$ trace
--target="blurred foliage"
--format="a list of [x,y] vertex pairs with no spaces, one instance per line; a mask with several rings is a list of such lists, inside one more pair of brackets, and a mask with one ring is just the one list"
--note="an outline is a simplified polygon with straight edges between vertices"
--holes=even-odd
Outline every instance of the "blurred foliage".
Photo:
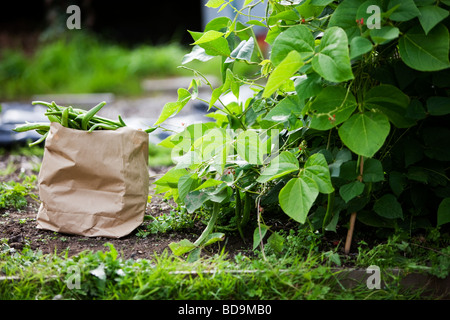
[[[122,95],[134,95],[142,93],[141,82],[142,78],[153,78],[173,76],[191,75],[190,71],[178,68],[181,63],[183,56],[190,50],[177,43],[171,43],[155,46],[145,44],[131,48],[104,41],[93,35],[86,33],[74,33],[69,36],[63,36],[50,41],[41,43],[31,56],[18,49],[4,49],[0,51],[0,98],[9,100],[27,97],[36,94],[59,93],[81,93],[110,92]],[[203,72],[210,73],[219,72],[218,65]]]

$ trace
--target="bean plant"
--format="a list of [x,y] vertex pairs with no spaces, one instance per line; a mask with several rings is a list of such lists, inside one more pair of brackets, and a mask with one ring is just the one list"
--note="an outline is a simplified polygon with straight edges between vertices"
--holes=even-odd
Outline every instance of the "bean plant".
[[[153,128],[163,127],[166,120],[179,112],[192,100],[201,100],[209,106],[212,122],[193,124],[162,141],[161,145],[172,148],[172,157],[176,165],[156,182],[156,191],[174,200],[183,208],[193,214],[201,208],[210,210],[211,218],[204,232],[195,243],[185,240],[170,246],[177,255],[192,251],[198,253],[203,246],[221,239],[226,235],[213,232],[222,211],[234,209],[233,226],[244,238],[250,222],[256,222],[253,237],[257,244],[266,238],[275,247],[283,241],[279,234],[270,230],[269,217],[280,210],[299,225],[306,224],[321,232],[335,232],[338,224],[349,227],[344,251],[349,252],[356,221],[378,229],[411,233],[420,229],[448,227],[450,220],[450,187],[448,175],[450,159],[450,132],[448,125],[450,110],[449,13],[450,1],[446,0],[342,0],[244,1],[242,8],[235,7],[234,1],[209,0],[205,6],[221,11],[227,6],[235,12],[235,18],[219,17],[210,21],[202,32],[189,31],[193,39],[192,50],[182,61],[183,68],[192,70],[194,76],[189,88],[179,88],[177,101],[166,104]],[[216,88],[207,76],[189,68],[189,61],[199,60],[205,63],[214,58],[221,59],[221,82]],[[257,67],[255,74],[241,74],[234,70],[239,63]],[[263,29],[269,50],[265,52],[255,28]],[[200,98],[198,93],[201,86],[211,89],[209,99]],[[255,5],[265,5],[265,14],[262,18],[253,13]],[[255,93],[244,100],[241,92],[245,85]]]

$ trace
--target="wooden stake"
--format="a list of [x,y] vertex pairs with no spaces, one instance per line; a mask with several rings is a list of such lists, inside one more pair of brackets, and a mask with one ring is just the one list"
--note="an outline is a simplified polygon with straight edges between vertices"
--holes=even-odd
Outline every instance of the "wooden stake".
[[345,245],[345,254],[348,255],[350,251],[350,248],[352,240],[352,235],[353,235],[356,218],[357,213],[355,212],[354,211],[351,215],[350,220],[350,226],[348,231],[346,240]]
[[[349,229],[347,233],[347,237],[346,239],[344,251],[347,256],[349,254],[353,235],[356,218],[357,212],[353,212],[351,215]],[[360,176],[359,174],[358,179],[361,183],[362,181],[363,173],[364,159],[361,155],[360,162]]]

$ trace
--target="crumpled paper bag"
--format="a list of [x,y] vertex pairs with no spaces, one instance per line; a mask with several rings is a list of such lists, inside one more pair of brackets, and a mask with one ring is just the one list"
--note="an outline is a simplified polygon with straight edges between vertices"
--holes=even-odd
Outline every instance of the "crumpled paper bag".
[[149,185],[148,158],[148,134],[143,131],[127,127],[123,127],[116,130],[105,130],[89,132],[67,128],[57,123],[52,123],[46,140],[43,159],[38,179],[41,204],[37,216],[37,228],[63,233],[94,237],[100,236],[111,238],[118,238],[128,235],[143,222],[148,197]]

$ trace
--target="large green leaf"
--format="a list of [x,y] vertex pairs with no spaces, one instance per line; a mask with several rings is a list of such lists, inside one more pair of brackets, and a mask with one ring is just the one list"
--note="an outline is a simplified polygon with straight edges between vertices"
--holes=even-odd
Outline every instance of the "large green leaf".
[[309,57],[314,53],[314,49],[315,45],[313,36],[309,28],[303,25],[297,25],[290,28],[283,32],[275,39],[271,53],[271,59],[272,63],[276,66],[283,61],[286,56],[293,50],[297,51],[303,59],[307,59]]
[[420,23],[425,32],[425,34],[428,34],[431,29],[432,29],[439,23],[447,17],[449,16],[449,11],[443,8],[434,5],[431,5],[427,6],[419,7],[419,10],[421,14],[419,18]]
[[342,87],[336,86],[330,86],[323,89],[309,107],[309,112],[311,119],[310,127],[319,130],[328,130],[340,124],[349,118],[356,108],[356,100],[352,93]]
[[263,98],[267,98],[271,96],[280,86],[297,72],[300,67],[304,64],[300,54],[294,50],[288,53],[288,54],[272,72],[268,80],[262,96]]
[[399,52],[401,57],[405,64],[414,69],[421,71],[436,71],[448,68],[450,67],[449,54],[449,33],[447,28],[443,24],[439,24],[426,34],[420,26],[416,26],[407,31],[399,41]]
[[384,173],[381,161],[380,161],[376,159],[370,158],[365,160],[363,170],[363,181],[366,182],[379,182],[384,180]]
[[412,19],[420,15],[420,12],[414,2],[414,0],[390,0],[388,6],[388,10],[394,9],[393,13],[391,14],[389,18],[394,21],[407,21]]
[[366,93],[364,101],[366,109],[377,109],[383,112],[396,127],[401,128],[406,128],[415,124],[415,121],[404,117],[410,102],[409,97],[396,87],[391,85],[381,85],[373,88]]
[[302,172],[302,176],[306,176],[312,179],[316,182],[319,192],[323,193],[328,194],[334,191],[334,189],[331,181],[330,172],[327,162],[323,154],[317,153],[309,157],[305,164],[304,169]]
[[349,54],[348,41],[347,35],[343,29],[339,27],[331,27],[325,31],[319,47],[318,52],[313,58],[312,62],[312,66],[315,71],[325,79],[332,82],[341,82],[353,79],[354,78],[351,67]]
[[395,196],[391,194],[386,194],[376,201],[374,205],[373,210],[379,215],[385,218],[392,219],[399,218],[403,218],[403,213],[402,208],[400,204]]
[[341,139],[346,146],[355,153],[370,158],[382,147],[390,131],[390,126],[388,118],[384,114],[373,112],[357,113],[341,125],[338,132]]
[[291,153],[287,151],[283,151],[280,155],[276,157],[272,160],[267,168],[262,172],[260,176],[257,180],[257,182],[262,183],[276,179],[293,172],[299,170],[299,163],[297,158]]
[[306,176],[302,176],[304,177],[291,179],[281,190],[279,194],[279,202],[282,209],[287,215],[296,221],[303,224],[306,220],[308,213],[317,197],[319,192],[318,187],[314,180]]
[[337,26],[343,28],[347,34],[349,40],[353,39],[353,37],[360,35],[360,31],[358,26],[356,22],[356,14],[358,10],[361,5],[361,0],[344,0],[339,4],[334,12],[330,18],[329,27],[333,27]]

